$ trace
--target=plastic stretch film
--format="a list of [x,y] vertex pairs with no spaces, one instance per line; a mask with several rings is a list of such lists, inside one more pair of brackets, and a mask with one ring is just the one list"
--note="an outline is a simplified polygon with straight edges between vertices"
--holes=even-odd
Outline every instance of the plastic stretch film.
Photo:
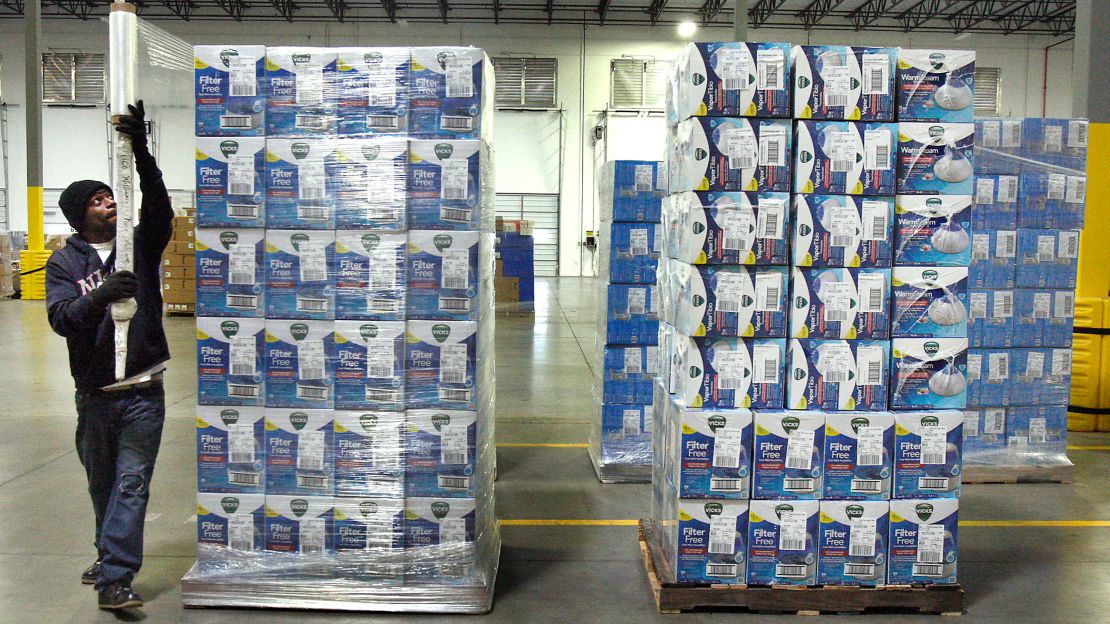
[[198,350],[199,404],[197,415],[197,563],[182,580],[185,605],[344,610],[482,613],[490,610],[501,545],[494,509],[495,334],[495,194],[492,147],[493,65],[477,48],[275,48],[199,45],[192,52],[196,107]]

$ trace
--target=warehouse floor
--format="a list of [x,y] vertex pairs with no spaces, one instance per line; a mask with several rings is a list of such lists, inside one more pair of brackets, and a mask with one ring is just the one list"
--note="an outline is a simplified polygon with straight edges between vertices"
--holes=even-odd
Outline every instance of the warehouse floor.
[[[649,512],[649,485],[599,485],[585,450],[592,413],[590,357],[594,344],[595,283],[591,279],[537,280],[536,318],[498,318],[497,348],[499,365],[497,439],[499,446],[498,517],[507,521],[494,612],[481,620],[504,622],[722,622],[736,614],[656,615],[643,573],[633,521]],[[96,610],[94,591],[79,584],[79,573],[93,560],[91,508],[73,445],[74,408],[64,340],[49,331],[42,302],[1,301],[0,362],[7,362],[8,380],[0,408],[0,507],[8,529],[0,533],[0,612],[4,621],[65,622],[112,622],[116,617]],[[967,592],[967,613],[961,622],[1103,622],[1110,610],[1110,445],[1110,436],[1073,433],[1070,444],[1095,448],[1071,450],[1078,481],[1072,485],[974,485],[965,488],[960,519],[978,524],[960,529],[960,575]],[[127,621],[174,622],[379,622],[393,617],[222,610],[183,610],[178,582],[194,560],[194,338],[192,317],[165,320],[174,358],[167,380],[168,415],[148,518],[145,566],[135,585],[149,601],[142,613]],[[927,616],[838,617],[836,622],[924,622]],[[747,621],[782,623],[795,618],[769,615],[743,618]],[[589,521],[560,527],[538,521],[564,519]],[[443,621],[441,617],[406,617],[410,622]]]

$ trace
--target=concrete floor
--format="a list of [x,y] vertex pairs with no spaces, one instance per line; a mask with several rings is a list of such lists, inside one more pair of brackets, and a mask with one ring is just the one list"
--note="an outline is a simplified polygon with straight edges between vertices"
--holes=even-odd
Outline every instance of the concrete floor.
[[[0,437],[0,512],[8,529],[0,533],[0,614],[0,622],[112,622],[115,616],[96,610],[94,591],[78,584],[79,572],[92,561],[92,513],[73,446],[74,408],[64,341],[49,331],[42,303],[4,300],[0,302],[0,362],[6,363],[8,382],[0,400],[0,424],[7,433]],[[981,526],[961,528],[960,575],[967,592],[967,612],[961,622],[1110,622],[1110,451],[1073,450],[1078,478],[1074,485],[967,486],[961,506],[961,520],[1102,521],[1102,526]],[[503,548],[494,612],[474,620],[501,622],[724,622],[737,614],[694,614],[664,617],[656,615],[640,561],[634,526],[554,526],[503,526]],[[595,281],[565,278],[538,282],[536,317],[498,319],[498,443],[586,443],[592,411],[588,358],[594,343]],[[145,566],[135,585],[149,600],[146,608],[130,621],[171,622],[377,622],[401,619],[397,616],[182,609],[178,581],[194,560],[194,414],[195,394],[193,318],[172,318],[165,321],[174,358],[167,379],[168,415],[148,518]],[[500,447],[497,513],[502,520],[567,519],[631,520],[647,514],[649,485],[601,485],[596,480],[584,447]],[[926,616],[837,617],[837,622],[923,622]],[[1110,437],[1098,434],[1073,434],[1072,445],[1108,445]],[[744,621],[782,623],[801,618],[745,615]],[[449,618],[406,616],[410,622],[440,622]]]

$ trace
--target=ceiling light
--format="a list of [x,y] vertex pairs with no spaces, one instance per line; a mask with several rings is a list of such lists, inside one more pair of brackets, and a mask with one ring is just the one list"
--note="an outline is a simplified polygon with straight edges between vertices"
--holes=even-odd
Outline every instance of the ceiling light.
[[677,26],[677,32],[680,37],[685,38],[690,38],[697,32],[697,24],[692,21],[682,21]]

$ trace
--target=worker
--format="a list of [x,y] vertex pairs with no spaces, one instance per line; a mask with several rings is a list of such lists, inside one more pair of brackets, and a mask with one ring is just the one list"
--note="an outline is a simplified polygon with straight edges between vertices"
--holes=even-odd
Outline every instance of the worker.
[[[170,356],[162,322],[160,275],[161,256],[173,233],[173,212],[163,177],[147,144],[144,105],[140,99],[114,126],[131,142],[143,198],[139,223],[134,230],[134,272],[114,270],[117,208],[111,187],[99,181],[84,180],[71,183],[60,196],[59,207],[76,233],[68,238],[65,246],[54,252],[46,264],[46,296],[49,323],[55,332],[67,339],[70,367],[76,389],[76,444],[78,457],[85,470],[94,511],[97,560],[81,575],[81,583],[95,585],[100,609],[117,610],[141,607],[144,599],[131,587],[143,559],[143,531],[153,471],[161,440],[165,411],[163,374]],[[116,382],[114,325],[110,310],[112,303],[134,297],[138,305],[128,333],[125,380]]]

